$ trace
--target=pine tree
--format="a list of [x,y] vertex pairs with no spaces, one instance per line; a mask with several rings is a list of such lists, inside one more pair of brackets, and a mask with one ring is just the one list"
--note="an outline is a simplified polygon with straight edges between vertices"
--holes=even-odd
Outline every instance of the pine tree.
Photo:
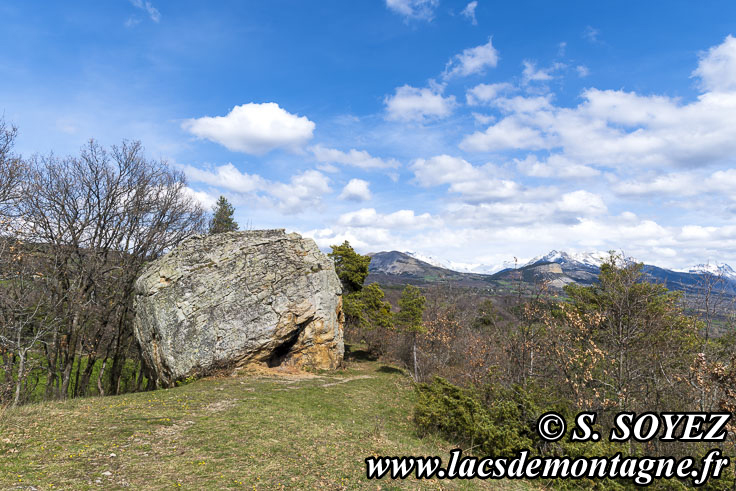
[[370,257],[358,254],[346,240],[342,245],[336,246],[331,246],[332,252],[327,255],[334,260],[336,272],[342,283],[343,287],[343,294],[347,295],[351,293],[360,291],[363,287],[363,283],[369,272]]
[[238,224],[233,220],[234,209],[224,196],[220,196],[214,208],[214,213],[209,228],[209,234],[213,234],[238,230]]
[[418,381],[419,376],[417,362],[417,334],[424,331],[422,320],[426,299],[422,294],[420,289],[412,285],[407,285],[403,291],[398,302],[400,310],[395,316],[395,325],[405,332],[411,334],[414,376],[414,380]]

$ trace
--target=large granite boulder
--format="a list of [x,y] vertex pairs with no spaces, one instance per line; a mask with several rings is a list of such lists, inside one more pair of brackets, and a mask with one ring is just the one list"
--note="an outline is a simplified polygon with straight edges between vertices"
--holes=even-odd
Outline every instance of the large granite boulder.
[[186,240],[168,254],[152,262],[136,281],[134,330],[145,361],[157,386],[169,386],[186,377],[204,375],[218,369],[261,363],[271,366],[288,365],[307,368],[334,369],[341,363],[344,349],[343,343],[341,286],[331,260],[320,252],[314,241],[279,230],[259,230],[199,236]]

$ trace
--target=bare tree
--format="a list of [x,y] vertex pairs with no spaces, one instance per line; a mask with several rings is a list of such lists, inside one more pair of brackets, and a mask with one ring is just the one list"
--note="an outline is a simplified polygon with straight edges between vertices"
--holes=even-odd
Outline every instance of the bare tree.
[[19,194],[19,184],[24,173],[24,167],[20,158],[13,153],[14,144],[17,133],[17,129],[13,126],[9,126],[5,123],[4,119],[0,118],[0,219],[9,212],[12,204]]
[[36,157],[32,160],[18,209],[24,216],[24,236],[27,242],[41,245],[48,263],[49,289],[52,304],[57,306],[55,315],[59,322],[51,331],[45,350],[47,361],[47,397],[63,397],[86,394],[95,362],[111,360],[109,375],[110,388],[113,393],[119,393],[123,365],[133,343],[131,323],[133,286],[143,264],[161,254],[188,236],[204,229],[205,213],[187,192],[185,176],[171,169],[165,162],[145,159],[140,142],[126,142],[108,151],[91,140],[77,158]]
[[4,389],[0,395],[0,400],[12,400],[12,405],[16,407],[21,401],[22,391],[26,384],[29,375],[41,366],[39,358],[31,356],[42,343],[56,321],[50,313],[54,310],[48,303],[49,298],[46,294],[45,283],[46,279],[43,274],[36,272],[39,268],[38,260],[33,249],[25,246],[18,239],[14,240],[6,237],[0,245],[0,270],[3,274],[2,287],[0,291],[0,350],[3,359]]

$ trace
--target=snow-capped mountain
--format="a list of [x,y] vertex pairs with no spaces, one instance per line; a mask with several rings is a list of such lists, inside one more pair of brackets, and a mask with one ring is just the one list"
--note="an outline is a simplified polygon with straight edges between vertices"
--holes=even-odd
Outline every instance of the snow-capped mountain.
[[[444,260],[431,256],[425,255],[415,251],[403,251],[403,253],[416,259],[422,261],[431,265],[451,270],[455,270],[452,266],[452,262]],[[466,271],[459,271],[462,272],[468,272]]]
[[427,263],[433,266],[439,267],[462,273],[489,274],[493,274],[504,269],[514,268],[515,264],[514,261],[504,261],[499,264],[491,265],[479,263],[465,263],[445,260],[413,251],[404,251],[405,254],[419,260]]
[[682,269],[676,271],[694,274],[706,272],[718,276],[722,276],[732,280],[736,280],[736,272],[728,264],[715,262],[716,263],[709,263],[703,264],[698,264],[689,268]]
[[569,253],[562,251],[551,250],[548,254],[542,256],[538,256],[529,261],[526,266],[532,265],[541,262],[549,262],[561,264],[576,263],[597,268],[611,255],[608,252],[598,251],[575,253]]
[[[506,261],[498,265],[464,264],[445,260],[415,252],[404,253],[396,251],[373,253],[369,271],[375,275],[383,275],[386,281],[404,281],[408,278],[419,282],[455,282],[467,286],[477,286],[486,288],[498,280],[516,280],[521,277],[523,281],[533,283],[542,280],[554,287],[561,287],[572,282],[583,285],[591,285],[597,281],[601,264],[609,257],[609,253],[600,251],[573,253],[562,251],[551,251],[547,254],[536,257],[529,261]],[[706,272],[723,276],[726,280],[724,288],[736,297],[736,271],[726,264],[716,263],[714,264],[700,264],[684,270],[677,271],[646,264],[642,268],[643,278],[647,281],[664,284],[668,289],[697,292],[701,285],[702,279],[699,273]],[[628,257],[626,262],[634,262],[634,258]]]
[[503,270],[525,267],[541,262],[550,262],[565,265],[573,265],[578,264],[582,267],[597,268],[609,257],[609,252],[598,251],[575,253],[554,250],[544,255],[536,257],[527,262],[510,260],[504,261],[498,264],[462,263],[443,259],[413,251],[404,251],[404,254],[434,266],[462,273],[493,274]]

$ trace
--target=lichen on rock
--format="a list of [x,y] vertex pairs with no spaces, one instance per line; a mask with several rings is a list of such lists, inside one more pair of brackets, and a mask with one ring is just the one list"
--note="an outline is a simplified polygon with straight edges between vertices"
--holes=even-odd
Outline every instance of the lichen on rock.
[[136,281],[136,289],[134,330],[145,362],[157,386],[171,386],[178,380],[193,376],[205,375],[217,369],[258,363],[274,366],[286,365],[304,368],[335,369],[341,362],[343,353],[341,285],[331,260],[320,251],[313,240],[279,230],[240,231],[190,238],[166,255],[152,262]]

